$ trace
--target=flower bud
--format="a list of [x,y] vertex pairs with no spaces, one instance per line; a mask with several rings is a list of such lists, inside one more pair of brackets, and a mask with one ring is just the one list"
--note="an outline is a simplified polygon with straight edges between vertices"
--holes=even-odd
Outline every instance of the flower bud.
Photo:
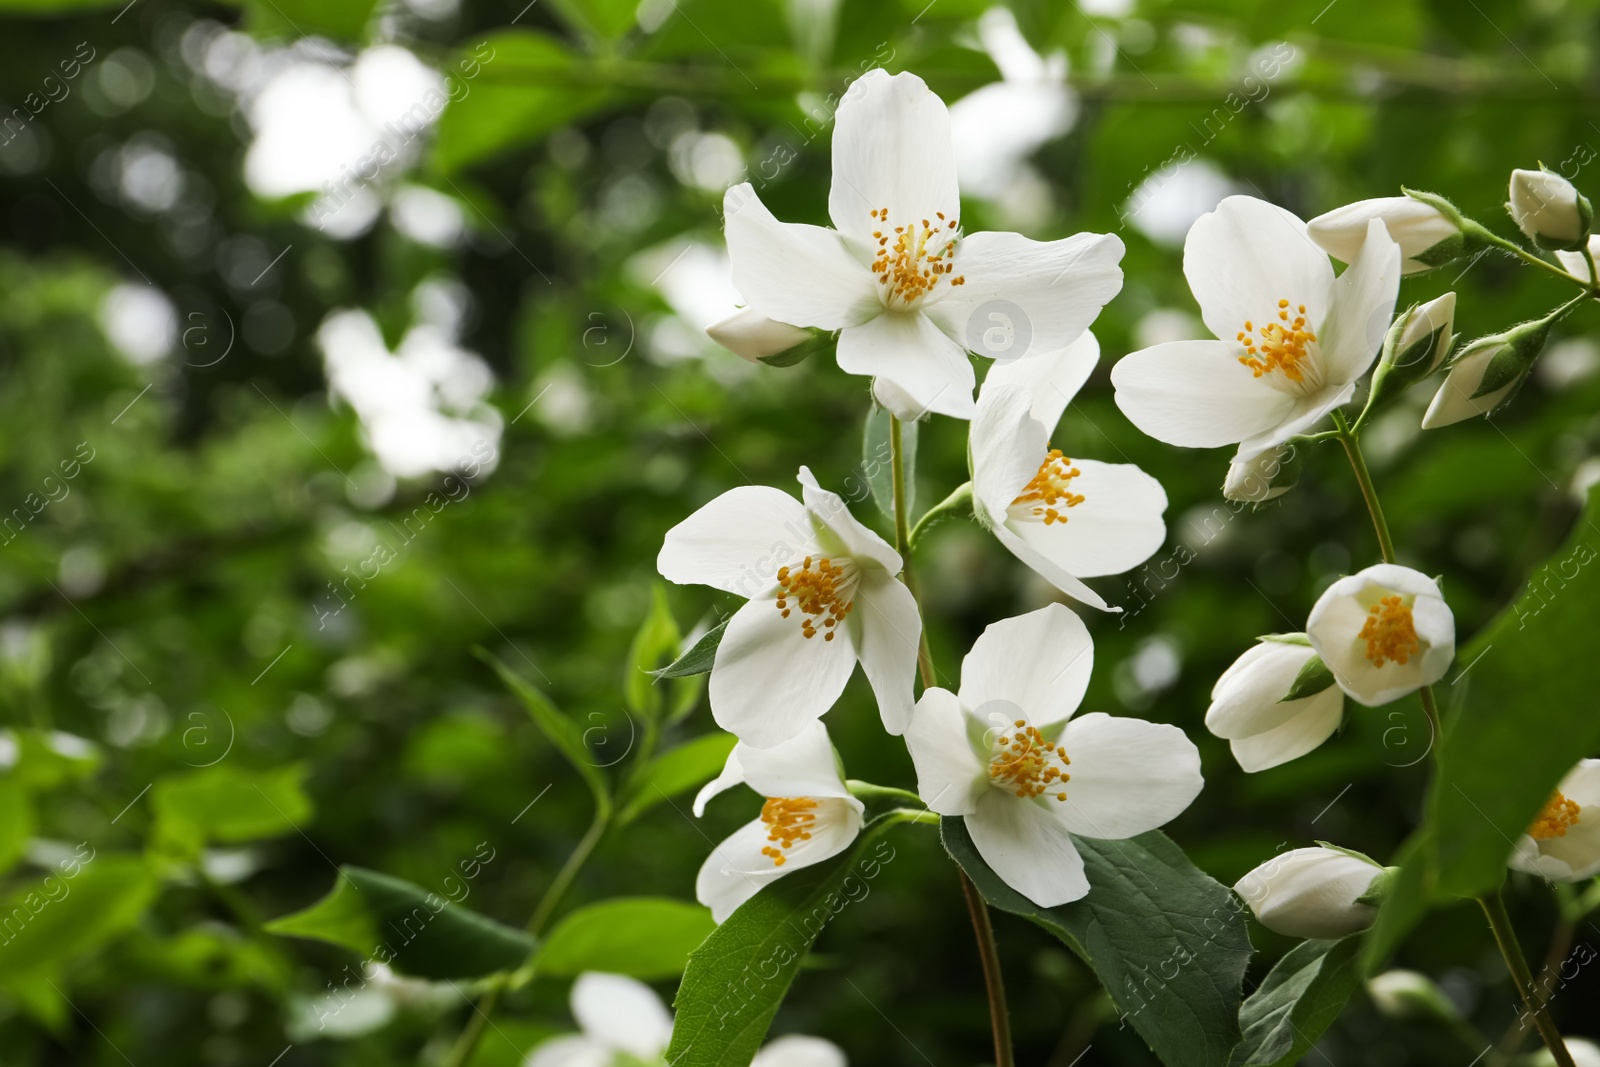
[[1433,1018],[1443,1021],[1459,1020],[1460,1014],[1455,1005],[1445,998],[1433,981],[1425,975],[1414,971],[1396,969],[1382,973],[1368,980],[1366,990],[1381,1014],[1393,1019]]
[[1342,692],[1303,634],[1268,637],[1239,657],[1217,681],[1205,719],[1206,727],[1215,735],[1229,740],[1232,753],[1244,771],[1253,772],[1277,766],[1312,751],[1331,736],[1340,724],[1344,704]]
[[1592,221],[1592,209],[1588,200],[1565,178],[1542,167],[1538,171],[1517,169],[1511,173],[1507,209],[1522,232],[1542,248],[1572,250],[1582,249],[1587,239]]
[[716,343],[752,363],[763,362],[786,367],[800,359],[784,360],[777,358],[811,339],[811,331],[767,318],[750,307],[745,307],[706,327],[706,333]]
[[1246,456],[1242,452],[1236,455],[1230,463],[1223,488],[1223,495],[1227,500],[1255,503],[1261,503],[1275,498],[1285,493],[1297,483],[1303,463],[1303,448],[1309,446],[1300,438],[1294,438],[1282,445]]
[[1408,195],[1364,200],[1341,207],[1312,219],[1307,225],[1309,235],[1325,252],[1346,263],[1353,263],[1365,239],[1369,221],[1375,218],[1382,220],[1391,238],[1401,247],[1403,274],[1421,273],[1459,257],[1466,251],[1464,238],[1457,220],[1436,205]]
[[1421,425],[1424,430],[1446,426],[1473,416],[1490,414],[1509,401],[1526,379],[1534,362],[1543,349],[1551,327],[1564,313],[1563,308],[1543,318],[1520,324],[1502,333],[1482,337],[1465,346],[1450,359],[1447,377],[1424,415]]
[[1368,858],[1331,847],[1313,847],[1293,850],[1277,856],[1245,875],[1233,888],[1266,928],[1287,936],[1311,939],[1337,939],[1368,928],[1376,917],[1377,907],[1361,900],[1387,870]]
[[1452,330],[1456,299],[1455,292],[1449,292],[1432,301],[1409,309],[1396,318],[1386,337],[1380,361],[1373,378],[1371,403],[1375,404],[1388,399],[1432,374],[1442,364],[1455,339]]

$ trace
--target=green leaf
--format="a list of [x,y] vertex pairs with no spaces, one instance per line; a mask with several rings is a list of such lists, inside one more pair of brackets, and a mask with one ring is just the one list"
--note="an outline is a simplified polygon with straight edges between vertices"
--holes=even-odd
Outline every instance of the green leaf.
[[265,928],[272,933],[318,940],[346,947],[404,974],[435,980],[476,978],[519,968],[536,945],[528,934],[467,909],[438,894],[402,880],[360,867],[342,866],[339,879],[327,896],[304,910],[267,923]]
[[376,0],[241,0],[232,1],[249,13],[248,27],[255,35],[299,39],[315,34],[345,41],[359,41],[364,39],[366,29],[377,5]]
[[1319,655],[1314,654],[1302,666],[1289,690],[1278,702],[1284,702],[1306,698],[1322,692],[1335,683],[1334,674]]
[[681,976],[691,952],[717,929],[708,908],[672,899],[640,897],[608,900],[570,913],[550,932],[534,961],[539,974],[546,976],[572,976],[588,970],[627,975],[646,981]]
[[48,17],[79,12],[120,7],[125,4],[127,0],[0,0],[0,11],[9,16],[41,16]]
[[70,733],[32,729],[0,732],[0,745],[6,737],[13,738],[18,747],[17,762],[11,773],[30,791],[46,790],[87,779],[99,768],[102,758],[99,747],[89,740]]
[[[891,424],[891,413],[874,403],[866,419],[863,441],[863,468],[874,500],[882,512],[892,520],[894,516],[892,479],[893,475]],[[905,506],[908,517],[914,513],[914,477],[917,446],[917,422],[902,423],[903,468],[905,473]]]
[[236,843],[273,837],[302,828],[312,817],[312,805],[301,787],[307,768],[299,764],[258,772],[221,765],[159,779],[152,790],[152,807],[156,818],[155,838],[161,843],[182,849],[195,849],[208,842]]
[[584,86],[576,71],[580,62],[557,37],[529,30],[510,30],[493,34],[461,52],[450,73],[457,86],[438,123],[432,163],[443,172],[452,172],[510,149],[535,143],[554,129],[605,108],[614,96],[610,90]]
[[720,772],[737,740],[733,735],[718,733],[699,737],[666,751],[645,766],[622,805],[620,821],[624,823],[631,821],[658,803],[686,790],[702,785]]
[[870,831],[859,838],[855,847],[836,859],[808,867],[770,883],[737,910],[691,954],[674,1003],[676,1019],[666,1059],[676,1067],[745,1067],[753,1058],[808,949],[830,918],[870,889],[869,883],[894,856],[893,850]]
[[666,667],[654,672],[657,678],[680,678],[709,673],[713,667],[716,651],[722,639],[729,620],[725,620],[709,630],[675,661]]
[[1120,1013],[1168,1067],[1215,1067],[1226,1064],[1239,1039],[1243,978],[1252,950],[1244,917],[1244,905],[1232,891],[1193,866],[1178,846],[1157,830],[1116,842],[1074,836],[1091,889],[1083,899],[1055,908],[1041,908],[1005,884],[983,861],[959,816],[941,819],[941,835],[946,848],[992,905],[1035,922],[1060,939],[1093,969]]
[[478,649],[479,656],[495,670],[505,684],[522,702],[536,726],[586,782],[594,796],[597,807],[602,813],[609,814],[611,810],[611,796],[606,778],[585,744],[581,729],[536,688],[487,651]]
[[681,642],[682,636],[668,604],[664,587],[658,583],[653,587],[651,609],[633,639],[628,657],[629,667],[624,680],[624,696],[628,708],[635,713],[655,717],[661,713],[662,695],[654,685],[653,672],[674,653]]
[[12,773],[0,778],[0,872],[7,871],[23,853],[29,838],[33,835],[35,823],[33,805],[31,798],[17,775]]
[[22,884],[0,903],[0,958],[8,978],[54,968],[67,960],[97,948],[136,922],[156,895],[159,885],[155,875],[139,857],[95,853],[91,848],[84,859],[81,845],[76,859],[59,861],[58,869],[40,880]]
[[1364,973],[1371,974],[1379,970],[1425,913],[1434,895],[1437,863],[1425,831],[1417,831],[1401,848],[1393,858],[1400,871],[1391,884],[1373,925],[1367,933],[1362,962]]
[[1353,935],[1338,941],[1314,940],[1302,942],[1281,958],[1239,1011],[1243,1037],[1232,1058],[1233,1067],[1286,1067],[1299,1061],[1339,1015],[1361,978],[1356,962],[1361,939]]
[[1600,690],[1600,658],[1593,655],[1595,606],[1600,600],[1600,566],[1595,563],[1600,545],[1600,487],[1593,488],[1572,538],[1532,577],[1515,602],[1457,656],[1463,668],[1452,685],[1455,707],[1438,748],[1438,768],[1426,805],[1426,822],[1436,849],[1438,893],[1474,897],[1501,884],[1511,847],[1537,815],[1562,778],[1582,758],[1600,748],[1600,717],[1593,713],[1594,694]]

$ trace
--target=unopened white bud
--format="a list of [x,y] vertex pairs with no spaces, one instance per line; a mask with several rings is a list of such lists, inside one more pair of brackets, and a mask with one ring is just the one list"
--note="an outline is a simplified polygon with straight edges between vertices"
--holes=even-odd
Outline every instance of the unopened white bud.
[[1256,503],[1268,501],[1284,494],[1296,484],[1303,463],[1299,448],[1291,441],[1277,447],[1246,455],[1236,454],[1230,463],[1223,488],[1223,495],[1227,500]]
[[1414,971],[1395,969],[1375,976],[1367,982],[1367,991],[1379,1011],[1386,1016],[1396,1019],[1429,1018],[1448,1020],[1460,1018],[1459,1011],[1441,992],[1432,980],[1425,975]]
[[706,333],[716,343],[752,363],[757,363],[789,350],[810,339],[810,331],[770,319],[749,307],[745,307],[706,327]]
[[1371,861],[1337,849],[1322,847],[1295,849],[1275,857],[1244,876],[1234,887],[1263,926],[1283,935],[1311,939],[1337,939],[1368,928],[1376,918],[1377,907],[1359,901],[1385,869]]
[[1330,255],[1346,263],[1353,263],[1365,240],[1370,220],[1377,218],[1383,221],[1390,237],[1401,247],[1403,275],[1424,272],[1459,256],[1464,248],[1461,232],[1456,222],[1436,206],[1408,196],[1369,199],[1346,205],[1312,219],[1307,225],[1310,237]]
[[1558,174],[1541,168],[1537,170],[1513,170],[1510,180],[1508,210],[1521,231],[1543,248],[1574,250],[1582,248],[1588,236],[1592,219],[1592,210],[1589,203],[1568,180]]

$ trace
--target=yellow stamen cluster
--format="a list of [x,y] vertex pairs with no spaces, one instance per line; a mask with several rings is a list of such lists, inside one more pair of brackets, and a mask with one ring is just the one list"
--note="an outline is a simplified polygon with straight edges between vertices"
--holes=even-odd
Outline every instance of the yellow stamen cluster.
[[1564,796],[1560,791],[1555,791],[1528,830],[1529,836],[1539,840],[1547,840],[1565,836],[1569,828],[1579,822],[1580,805]]
[[1305,375],[1300,365],[1307,357],[1309,344],[1317,340],[1316,334],[1307,327],[1306,306],[1299,304],[1291,320],[1290,303],[1286,298],[1278,301],[1277,321],[1265,323],[1258,331],[1252,321],[1247,321],[1235,338],[1244,345],[1246,355],[1239,357],[1241,363],[1251,368],[1255,378],[1279,369],[1290,381],[1301,382]]
[[989,777],[998,784],[1011,788],[1018,798],[1033,798],[1053,792],[1057,802],[1065,802],[1067,794],[1059,789],[1071,778],[1064,768],[1070,761],[1063,748],[1045,740],[1038,730],[1019,719],[1015,721],[1016,734],[1010,736],[1002,735],[999,739],[999,750],[990,760]]
[[1072,480],[1082,474],[1059,449],[1052,449],[1048,453],[1034,477],[1012,503],[1012,507],[1032,505],[1029,509],[1031,515],[1049,525],[1055,522],[1068,522],[1067,516],[1061,513],[1060,508],[1072,508],[1084,502],[1085,496],[1070,491],[1069,486]]
[[784,865],[786,858],[782,851],[791,848],[796,841],[805,841],[811,838],[810,828],[816,819],[812,811],[819,805],[816,799],[803,797],[793,798],[770,798],[764,803],[761,814],[761,821],[769,826],[768,840],[774,842],[781,847],[765,846],[761,849],[762,854],[772,859],[775,867]]
[[[871,270],[894,297],[907,304],[912,304],[934,288],[942,277],[950,275],[954,268],[953,258],[957,240],[958,219],[946,219],[943,213],[937,213],[937,222],[921,219],[920,225],[894,226],[892,233],[888,231],[888,208],[872,210],[871,217],[882,227],[872,232],[878,246]],[[964,285],[964,275],[947,279],[951,286]]]
[[784,566],[777,573],[778,591],[776,605],[784,618],[789,618],[792,610],[788,601],[792,596],[804,617],[801,621],[803,635],[809,639],[818,633],[815,617],[826,616],[822,621],[825,641],[833,641],[835,634],[834,628],[847,617],[853,607],[853,600],[849,598],[850,590],[839,567],[826,557],[816,560],[808,555],[799,568]]
[[1420,641],[1415,631],[1412,610],[1398,594],[1383,598],[1369,609],[1369,615],[1357,637],[1367,642],[1366,657],[1379,669],[1390,660],[1404,666],[1420,648]]

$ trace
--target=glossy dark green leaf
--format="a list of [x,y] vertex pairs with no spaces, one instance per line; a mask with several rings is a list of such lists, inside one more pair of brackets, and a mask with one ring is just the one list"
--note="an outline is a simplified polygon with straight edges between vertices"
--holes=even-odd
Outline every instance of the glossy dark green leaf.
[[1335,941],[1315,940],[1301,942],[1278,961],[1261,984],[1245,1001],[1239,1013],[1243,1037],[1233,1056],[1233,1067],[1286,1067],[1299,1061],[1336,1019],[1361,980],[1357,961],[1361,938],[1354,936]]
[[1333,673],[1319,655],[1314,654],[1307,660],[1298,673],[1288,692],[1281,698],[1279,702],[1301,699],[1315,695],[1335,684]]
[[680,678],[709,673],[712,669],[716,653],[728,624],[728,620],[724,620],[701,636],[694,645],[666,667],[655,672],[658,678]]
[[1118,842],[1075,837],[1091,889],[1083,899],[1057,908],[1041,908],[1005,884],[980,857],[961,818],[946,817],[940,822],[943,843],[991,905],[1029,919],[1060,939],[1092,968],[1125,1022],[1131,1024],[1167,1067],[1221,1067],[1239,1041],[1244,974],[1252,951],[1241,900],[1231,891],[1195,867],[1179,847],[1157,830]]
[[[316,939],[349,948],[378,963],[386,964],[401,973],[434,980],[477,978],[518,968],[536,945],[533,938],[521,930],[508,926],[452,902],[445,896],[391,876],[357,867],[344,866],[328,895],[306,909],[267,923],[266,930],[280,935]],[[465,884],[455,879],[450,885]]]
[[604,901],[572,912],[559,922],[544,941],[535,960],[538,973],[544,976],[574,976],[586,970],[622,974],[649,981],[681,975],[690,954],[717,928],[707,907],[667,898],[622,898]]

